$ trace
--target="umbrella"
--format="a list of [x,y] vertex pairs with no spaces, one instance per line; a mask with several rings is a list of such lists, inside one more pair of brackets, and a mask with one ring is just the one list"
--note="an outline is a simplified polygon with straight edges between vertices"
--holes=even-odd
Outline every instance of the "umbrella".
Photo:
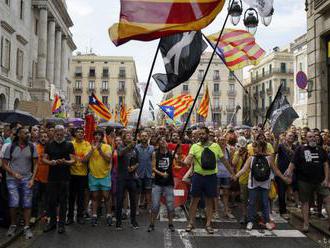
[[66,123],[65,119],[53,117],[54,118],[48,118],[46,119],[46,123],[54,123],[56,125],[65,125]]
[[30,126],[39,124],[39,121],[33,116],[30,113],[22,111],[14,110],[15,111],[10,111],[0,112],[0,121],[2,122],[9,123],[13,123],[18,122],[24,125],[28,125]]
[[104,122],[99,124],[98,126],[101,127],[108,127],[119,128],[123,128],[124,126],[120,123],[115,122],[111,121],[107,121],[109,122]]
[[67,121],[69,123],[73,123],[75,127],[76,127],[80,126],[84,124],[84,120],[80,118],[68,118]]

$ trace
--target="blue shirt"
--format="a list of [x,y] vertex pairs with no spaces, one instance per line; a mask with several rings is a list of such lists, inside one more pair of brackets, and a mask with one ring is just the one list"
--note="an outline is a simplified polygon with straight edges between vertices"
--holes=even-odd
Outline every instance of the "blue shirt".
[[152,178],[152,155],[154,151],[154,147],[150,145],[149,145],[146,147],[145,148],[142,144],[138,144],[135,148],[135,151],[137,155],[137,161],[139,165],[138,164],[137,172],[138,178]]

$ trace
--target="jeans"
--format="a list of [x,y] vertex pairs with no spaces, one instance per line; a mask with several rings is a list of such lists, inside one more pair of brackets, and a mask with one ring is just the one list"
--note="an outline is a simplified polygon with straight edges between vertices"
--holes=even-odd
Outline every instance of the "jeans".
[[8,203],[10,208],[17,208],[21,205],[24,208],[32,208],[32,193],[33,195],[32,189],[28,187],[28,184],[30,180],[30,178],[24,178],[20,179],[7,179],[8,196]]
[[71,175],[70,182],[69,203],[68,218],[73,219],[74,217],[74,211],[76,201],[77,203],[77,218],[79,218],[83,217],[84,209],[84,196],[85,190],[87,187],[87,176],[81,176]]
[[47,190],[47,185],[48,184],[36,181],[34,183],[33,189],[32,208],[32,217],[38,218],[40,215],[41,214],[47,213],[47,202],[48,204],[47,195],[48,197]]
[[69,183],[68,181],[61,181],[57,182],[48,182],[49,206],[48,205],[50,221],[51,225],[56,223],[57,210],[57,206],[59,206],[59,225],[64,225],[66,217],[67,205],[68,201]]
[[152,212],[155,214],[157,214],[159,210],[160,205],[160,201],[162,194],[166,199],[166,205],[168,213],[174,212],[174,193],[173,186],[165,186],[153,185],[152,190]]
[[279,210],[280,214],[285,214],[287,213],[286,202],[286,195],[287,187],[286,183],[282,181],[279,177],[275,177],[275,179],[277,186],[278,191],[279,205]]
[[256,212],[256,203],[258,195],[261,202],[263,218],[266,224],[270,220],[269,216],[270,210],[269,206],[268,193],[268,191],[270,190],[259,187],[256,188],[252,189],[249,189],[249,193],[248,212],[248,222],[252,222],[252,224],[255,220]]
[[137,222],[136,221],[136,215],[137,195],[137,183],[135,179],[118,179],[117,181],[117,185],[116,206],[116,218],[117,224],[121,224],[122,220],[122,211],[125,192],[125,190],[127,190],[129,195],[130,205],[130,213],[131,223]]

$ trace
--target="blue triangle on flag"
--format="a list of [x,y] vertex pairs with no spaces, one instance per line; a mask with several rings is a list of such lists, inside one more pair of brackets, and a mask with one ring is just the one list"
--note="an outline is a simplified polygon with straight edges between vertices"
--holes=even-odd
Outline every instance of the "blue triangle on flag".
[[160,109],[170,118],[173,120],[174,116],[175,108],[172,106],[165,106],[159,105]]

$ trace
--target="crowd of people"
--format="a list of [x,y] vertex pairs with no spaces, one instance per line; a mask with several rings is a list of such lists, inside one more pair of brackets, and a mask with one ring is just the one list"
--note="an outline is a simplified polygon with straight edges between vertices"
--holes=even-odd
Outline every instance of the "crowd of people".
[[329,169],[330,141],[329,130],[290,127],[287,131],[276,137],[267,129],[257,126],[247,129],[200,127],[194,130],[188,130],[181,136],[181,130],[171,125],[146,128],[141,129],[135,139],[134,130],[109,128],[103,129],[97,128],[93,135],[93,141],[89,142],[85,139],[83,127],[64,126],[48,123],[44,125],[28,127],[16,123],[4,126],[0,137],[1,179],[1,203],[0,216],[10,221],[7,235],[12,236],[16,233],[20,217],[24,225],[24,234],[27,239],[34,237],[30,226],[40,218],[44,223],[44,232],[49,232],[57,228],[58,233],[65,233],[65,226],[73,223],[99,225],[101,215],[105,216],[106,224],[111,227],[114,221],[116,230],[123,230],[122,220],[129,218],[132,229],[140,228],[136,217],[142,210],[150,215],[150,224],[147,228],[148,233],[154,231],[161,203],[166,206],[168,219],[168,228],[174,232],[175,201],[174,188],[183,182],[189,190],[185,192],[189,197],[187,232],[194,231],[196,217],[205,217],[205,229],[209,234],[213,234],[212,221],[221,215],[225,218],[235,219],[233,210],[237,203],[240,223],[250,230],[258,223],[269,230],[275,229],[275,225],[272,217],[274,200],[278,197],[279,213],[285,219],[289,218],[287,204],[293,204],[301,208],[304,219],[302,231],[308,232],[311,207],[320,217],[324,217],[322,210],[324,206],[328,214],[330,210]]

